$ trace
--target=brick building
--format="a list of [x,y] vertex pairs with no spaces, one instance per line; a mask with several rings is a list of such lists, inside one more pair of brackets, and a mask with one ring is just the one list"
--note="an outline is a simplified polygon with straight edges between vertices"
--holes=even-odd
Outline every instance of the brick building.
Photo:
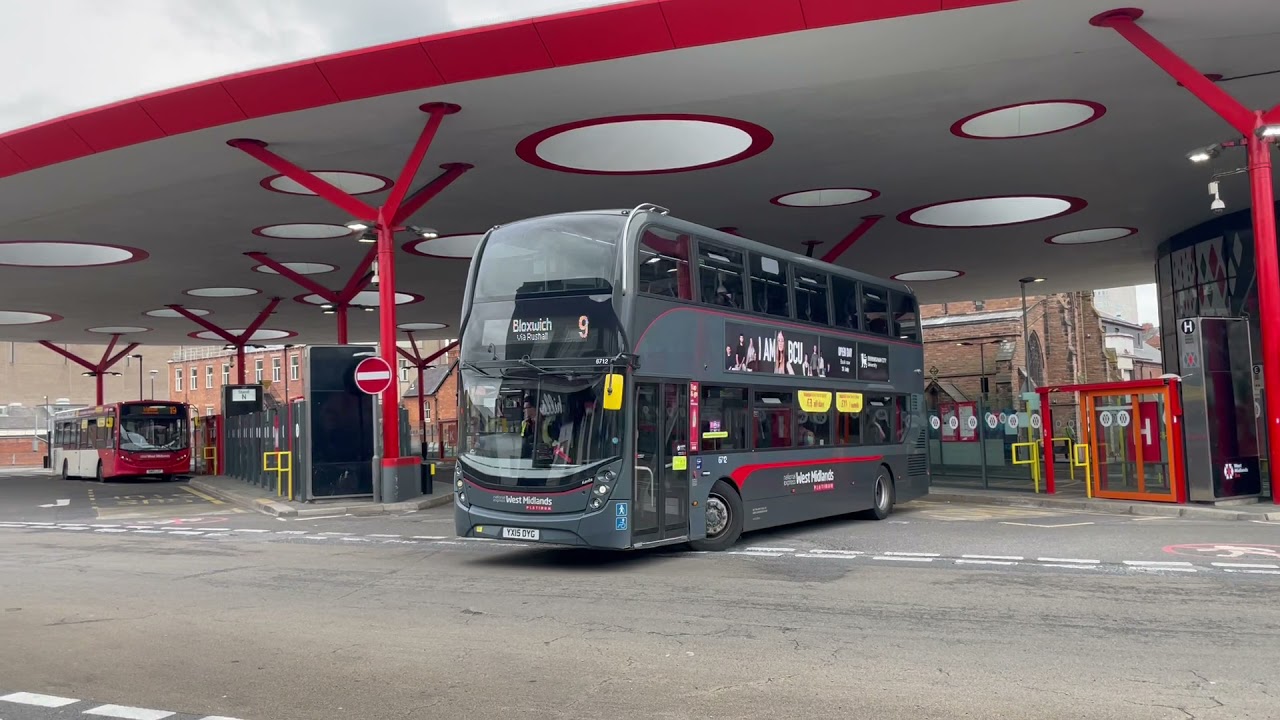
[[1022,301],[1020,297],[921,305],[927,392],[931,403],[976,400],[985,393],[994,404],[1010,404],[1021,392],[1048,384],[1065,384],[1107,382],[1123,379],[1114,350],[1108,349],[1102,318],[1094,307],[1090,291],[1027,297],[1027,344],[1024,348]]
[[410,388],[403,393],[403,405],[407,408],[411,426],[417,439],[418,428],[423,427],[419,422],[419,392],[423,393],[423,405],[425,420],[425,439],[428,454],[434,457],[453,457],[457,439],[458,393],[458,367],[459,355],[455,348],[424,370],[422,388],[417,387],[416,371],[410,368],[414,381]]

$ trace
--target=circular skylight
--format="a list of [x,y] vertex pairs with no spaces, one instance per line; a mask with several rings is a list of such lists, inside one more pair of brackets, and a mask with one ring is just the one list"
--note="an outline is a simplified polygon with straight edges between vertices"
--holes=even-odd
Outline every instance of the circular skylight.
[[198,297],[218,298],[239,297],[254,295],[262,292],[256,289],[239,287],[208,287],[206,288],[199,288],[185,291],[185,294]]
[[933,281],[951,279],[962,276],[964,272],[953,270],[919,270],[917,271],[911,271],[893,275],[892,279],[904,282],[914,282]]
[[447,327],[447,324],[432,322],[412,322],[399,324],[398,328],[403,331],[426,331],[443,329]]
[[873,199],[880,194],[875,190],[858,188],[822,188],[793,192],[772,198],[770,202],[780,206],[800,208],[829,207],[848,205]]
[[104,334],[120,335],[147,332],[151,329],[148,328],[135,326],[102,326],[102,327],[87,328],[88,332]]
[[88,267],[112,265],[139,261],[148,257],[147,253],[138,249],[107,245],[71,242],[31,241],[0,242],[0,265],[31,267]]
[[431,239],[425,239],[408,242],[404,247],[407,252],[426,257],[457,259],[473,259],[476,248],[483,238],[484,234],[461,234],[459,235],[446,235]]
[[265,226],[253,230],[254,234],[265,237],[281,239],[329,239],[346,237],[352,234],[352,230],[344,225],[340,225],[324,223],[290,223]]
[[0,325],[29,325],[45,323],[61,320],[60,316],[44,313],[0,310]]
[[1052,100],[1024,103],[986,110],[962,119],[953,124],[951,132],[958,136],[971,139],[1008,139],[1032,137],[1056,133],[1086,125],[1102,117],[1106,112],[1106,108],[1100,104],[1081,100]]
[[[246,341],[265,341],[278,340],[293,337],[298,333],[283,330],[271,329],[258,329]],[[225,339],[220,335],[208,330],[188,334],[192,338],[204,340],[225,341]],[[242,328],[240,329],[230,329],[226,331],[229,335],[238,337],[247,330]]]
[[1045,239],[1046,243],[1058,245],[1075,245],[1099,243],[1130,236],[1137,233],[1137,228],[1119,227],[1111,227],[1107,228],[1095,228],[1064,233]]
[[[161,308],[155,310],[147,311],[144,315],[157,318],[182,318],[186,317],[173,308]],[[202,309],[184,307],[187,313],[196,316],[202,316],[209,315],[210,311]]]
[[732,164],[764,152],[773,142],[773,135],[761,126],[734,119],[706,115],[655,114],[608,117],[575,122],[547,129],[526,138],[517,145],[516,154],[530,164],[559,171],[592,174],[655,174],[681,172]]
[[[368,307],[373,306],[380,306],[379,291],[367,290],[356,294],[349,303],[352,306]],[[424,299],[420,296],[410,293],[396,292],[396,304],[401,305],[417,303]],[[300,302],[313,305],[331,304],[331,301],[317,294],[311,294],[295,298]]]
[[[337,270],[336,266],[325,263],[299,262],[284,262],[279,264],[288,269],[300,275],[306,275],[323,274]],[[259,265],[253,268],[253,270],[260,273],[277,275],[280,274],[272,267],[265,265]]]
[[[312,171],[314,176],[327,182],[351,195],[358,195],[378,192],[391,186],[392,182],[388,179],[374,174],[344,171]],[[271,191],[297,195],[316,195],[311,190],[307,189],[295,181],[282,175],[273,175],[261,181],[262,186]]]
[[908,210],[897,216],[900,222],[911,225],[939,228],[983,228],[1027,223],[1066,215],[1084,208],[1088,204],[1082,199],[1060,196],[996,196],[943,202]]

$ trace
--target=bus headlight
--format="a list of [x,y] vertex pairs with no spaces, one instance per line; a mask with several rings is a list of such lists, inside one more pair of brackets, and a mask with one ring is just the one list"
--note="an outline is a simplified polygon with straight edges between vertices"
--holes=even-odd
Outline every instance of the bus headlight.
[[467,504],[467,499],[465,493],[459,493],[458,496],[459,502],[463,504]]
[[464,483],[462,479],[457,479],[455,484],[457,489],[460,491],[464,487]]
[[601,497],[607,496],[610,491],[610,486],[603,484],[597,484],[594,489],[595,494]]
[[604,502],[600,497],[593,497],[589,502],[590,508],[594,510],[599,510],[603,506]]
[[597,474],[595,482],[605,484],[613,482],[617,476],[614,471],[607,469]]

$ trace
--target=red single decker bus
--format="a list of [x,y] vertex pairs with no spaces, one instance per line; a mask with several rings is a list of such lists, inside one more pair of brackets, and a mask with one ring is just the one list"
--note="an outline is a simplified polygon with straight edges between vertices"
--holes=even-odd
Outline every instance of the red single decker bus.
[[121,477],[153,477],[164,479],[191,472],[191,438],[188,405],[184,403],[149,401],[117,403],[66,411],[55,415],[51,447],[51,467],[64,478],[87,477],[101,481]]

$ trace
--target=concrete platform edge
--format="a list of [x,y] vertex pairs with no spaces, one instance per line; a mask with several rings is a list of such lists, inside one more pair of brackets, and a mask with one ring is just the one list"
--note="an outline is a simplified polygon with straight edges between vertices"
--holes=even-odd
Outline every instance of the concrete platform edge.
[[1272,512],[1243,512],[1231,509],[1152,503],[1136,503],[1120,501],[1060,498],[1031,496],[970,493],[950,489],[940,490],[932,489],[924,499],[935,501],[962,504],[982,504],[1017,507],[1077,510],[1111,514],[1241,521],[1280,521],[1280,508]]
[[296,507],[290,503],[257,497],[249,493],[239,493],[193,476],[189,483],[192,488],[239,507],[275,517],[296,518],[327,516],[338,514],[349,514],[359,516],[403,513],[444,506],[454,501],[451,493],[421,497],[398,503],[385,504],[363,503],[348,505],[326,505],[318,507]]

